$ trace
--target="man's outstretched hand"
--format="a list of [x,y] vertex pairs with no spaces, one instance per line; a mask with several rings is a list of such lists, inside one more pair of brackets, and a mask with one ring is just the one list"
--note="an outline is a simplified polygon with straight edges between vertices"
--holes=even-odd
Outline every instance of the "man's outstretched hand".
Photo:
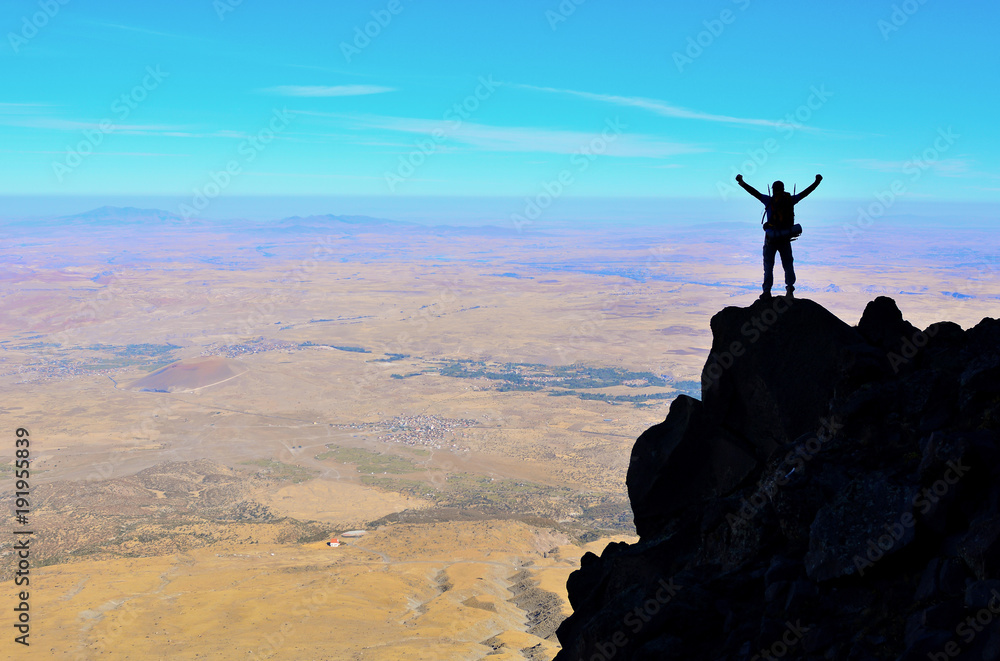
[[735,178],[737,182],[743,183],[743,179],[742,174],[737,174]]
[[823,178],[822,175],[818,174],[817,174],[815,179],[817,183],[821,182]]

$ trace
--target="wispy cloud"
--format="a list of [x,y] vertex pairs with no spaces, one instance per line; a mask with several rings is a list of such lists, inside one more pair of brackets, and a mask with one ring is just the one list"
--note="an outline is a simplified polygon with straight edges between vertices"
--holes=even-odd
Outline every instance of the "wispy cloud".
[[50,107],[50,104],[33,103],[25,102],[0,102],[0,109],[4,109],[9,108],[22,110],[27,109],[41,107]]
[[359,96],[386,93],[396,91],[395,88],[372,85],[311,86],[303,86],[286,85],[267,88],[260,91],[267,93],[292,97],[330,97]]
[[[251,134],[247,132],[227,129],[201,130],[191,126],[162,124],[125,124],[112,122],[109,132],[115,134],[160,137],[247,139]],[[77,132],[88,130],[106,132],[108,119],[103,122],[97,121],[28,116],[6,116],[0,113],[0,126],[11,126],[21,128],[56,131]]]
[[336,74],[339,76],[351,76],[356,77],[369,75],[362,72],[345,69],[314,65],[315,64],[306,64],[286,62],[287,63],[276,63],[280,66],[299,69],[304,69]]
[[[641,97],[630,97],[602,94],[573,90],[512,83],[503,83],[510,87],[555,94],[562,94],[623,107],[642,109],[662,116],[727,124],[773,128],[783,126],[781,120],[736,117],[703,112],[669,104],[663,101]],[[822,132],[818,129],[797,125],[797,130]]]
[[95,26],[136,33],[145,34],[176,39],[183,39],[188,40],[193,39],[202,40],[191,35],[164,32],[141,27],[121,24],[98,21],[84,21],[87,23]]
[[[100,156],[155,156],[159,157],[164,156],[180,156],[187,157],[194,156],[194,154],[184,153],[150,152],[95,152]],[[0,153],[23,154],[27,154],[66,155],[66,151],[36,150],[0,150]]]
[[384,181],[384,176],[380,175],[332,174],[334,173],[311,173],[289,172],[274,172],[248,171],[244,173],[247,176],[270,177],[289,177],[299,179],[303,178],[318,179],[348,179],[373,180]]
[[[681,154],[701,152],[706,150],[695,145],[666,141],[643,134],[629,134],[627,124],[621,124],[618,135],[606,125],[596,126],[593,132],[563,130],[533,127],[497,126],[464,122],[457,126],[453,121],[369,115],[358,116],[303,112],[307,114],[337,118],[352,124],[356,129],[380,130],[428,136],[441,135],[444,140],[458,142],[481,151],[572,154],[587,150],[595,151],[599,147],[607,156],[624,157],[659,158]],[[602,133],[606,133],[614,139],[602,139]],[[595,139],[601,142],[594,148]]]
[[49,108],[54,107],[49,104],[31,103],[22,103],[0,102],[0,113],[16,114],[33,113],[45,108]]
[[[101,122],[72,120],[56,118],[36,117],[26,117],[12,118],[2,117],[0,121],[1,125],[50,130],[72,131],[91,130],[101,130]],[[151,133],[182,130],[186,127],[169,125],[114,124],[114,132],[127,133]]]
[[914,168],[922,170],[930,169],[943,176],[959,176],[970,174],[971,159],[963,157],[952,158],[922,161],[917,159],[901,160],[865,159],[848,159],[846,162],[858,168],[888,173],[899,174],[904,173]]

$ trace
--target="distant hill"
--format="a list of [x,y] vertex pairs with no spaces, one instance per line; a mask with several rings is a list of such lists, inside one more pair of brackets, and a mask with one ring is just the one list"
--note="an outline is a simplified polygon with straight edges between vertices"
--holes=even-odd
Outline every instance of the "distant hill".
[[60,217],[55,220],[68,224],[128,225],[141,224],[179,224],[185,222],[182,218],[173,213],[158,209],[146,209],[131,207],[103,206],[83,213]]
[[491,225],[477,226],[427,225],[411,222],[359,215],[342,215],[327,214],[304,216],[293,216],[267,221],[239,219],[209,220],[201,219],[189,220],[166,210],[105,205],[82,213],[55,217],[17,221],[8,221],[8,225],[23,226],[35,229],[43,228],[90,227],[95,229],[110,228],[196,227],[202,229],[230,232],[289,235],[299,233],[335,232],[345,234],[377,233],[386,235],[407,234],[438,236],[506,236],[516,233],[515,228]]

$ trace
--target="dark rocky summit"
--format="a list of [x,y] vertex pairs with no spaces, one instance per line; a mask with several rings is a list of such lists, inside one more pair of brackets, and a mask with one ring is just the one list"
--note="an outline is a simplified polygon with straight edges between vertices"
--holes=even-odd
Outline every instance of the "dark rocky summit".
[[672,405],[665,421],[643,432],[633,448],[627,481],[640,542],[610,544],[599,557],[588,553],[567,582],[573,613],[557,630],[563,648],[556,661],[764,659],[1000,659],[1000,320],[985,319],[969,331],[945,321],[920,331],[904,320],[892,298],[872,300],[856,328],[848,325],[811,300],[778,298],[723,310],[712,318],[713,348],[703,371],[701,402],[681,394]]

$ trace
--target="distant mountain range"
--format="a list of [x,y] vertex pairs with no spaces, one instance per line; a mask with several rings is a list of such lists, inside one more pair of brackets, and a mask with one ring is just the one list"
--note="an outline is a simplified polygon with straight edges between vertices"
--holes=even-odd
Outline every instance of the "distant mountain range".
[[405,233],[444,236],[503,236],[515,234],[516,229],[490,225],[475,226],[427,225],[410,222],[356,215],[339,216],[332,214],[288,217],[271,221],[236,219],[215,220],[195,219],[189,220],[169,211],[131,207],[104,206],[82,213],[56,217],[8,222],[7,226],[53,229],[66,227],[115,228],[143,227],[158,228],[174,226],[225,231],[249,231],[268,234],[277,233],[284,235],[300,233],[335,232],[346,234],[378,233],[383,234]]
[[145,209],[130,207],[103,206],[83,213],[59,217],[53,220],[69,225],[89,224],[119,226],[123,225],[156,223],[157,224],[178,224],[184,222],[178,215],[158,209]]

